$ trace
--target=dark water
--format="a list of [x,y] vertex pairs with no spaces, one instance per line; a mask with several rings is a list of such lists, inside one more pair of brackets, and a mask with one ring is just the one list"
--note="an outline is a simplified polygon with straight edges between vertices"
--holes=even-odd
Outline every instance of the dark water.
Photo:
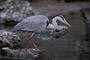
[[[74,12],[76,13],[71,13],[67,15],[64,15],[68,21],[69,21],[72,26],[73,27],[69,30],[71,31],[66,34],[67,35],[62,36],[59,38],[58,39],[52,38],[49,40],[43,40],[39,38],[34,37],[33,40],[36,44],[37,45],[43,49],[46,49],[44,50],[40,53],[39,57],[34,60],[81,60],[81,56],[82,58],[81,54],[83,54],[80,52],[84,49],[82,49],[83,45],[82,47],[82,42],[85,42],[86,38],[85,40],[86,30],[84,19],[82,15],[81,16],[81,12]],[[21,48],[27,48],[31,47],[31,44],[27,41],[25,39],[23,34],[18,32],[15,32],[20,35],[21,39],[22,44],[21,42]],[[3,29],[10,31],[12,27],[8,27],[2,26],[1,28],[0,26],[0,30]],[[30,60],[28,59],[1,59],[4,60]],[[85,59],[87,60],[86,57]]]

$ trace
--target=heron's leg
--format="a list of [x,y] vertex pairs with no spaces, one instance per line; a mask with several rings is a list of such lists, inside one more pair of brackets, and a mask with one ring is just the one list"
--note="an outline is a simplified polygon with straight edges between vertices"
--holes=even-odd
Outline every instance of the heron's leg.
[[37,48],[36,44],[32,41],[32,37],[36,34],[34,33],[36,32],[32,33],[30,37],[30,41],[31,41],[33,46],[36,48]]
[[37,49],[41,48],[37,46],[32,40],[32,39],[35,34],[35,32],[33,32],[30,37],[30,40],[28,41],[32,42],[33,47],[35,47]]
[[32,33],[30,37],[30,38],[29,40],[27,36],[25,36],[26,40],[30,41],[35,48],[37,48],[37,47],[33,41],[32,42],[32,37],[33,37],[35,33]]
[[32,41],[32,38],[35,34],[35,32],[33,32],[30,37],[30,41]]

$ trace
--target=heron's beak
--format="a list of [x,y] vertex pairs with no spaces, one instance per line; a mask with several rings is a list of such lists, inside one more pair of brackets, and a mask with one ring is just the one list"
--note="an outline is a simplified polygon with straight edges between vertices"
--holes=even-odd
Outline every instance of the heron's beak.
[[65,24],[69,26],[71,28],[72,27],[65,19]]

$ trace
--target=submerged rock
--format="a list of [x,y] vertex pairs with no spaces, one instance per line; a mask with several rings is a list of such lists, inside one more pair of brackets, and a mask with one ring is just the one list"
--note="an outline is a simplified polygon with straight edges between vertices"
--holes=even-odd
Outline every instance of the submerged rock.
[[9,32],[4,30],[0,30],[0,47],[6,47],[15,48],[19,46],[20,46],[20,40],[19,36],[12,32]]
[[5,53],[6,55],[4,56],[15,58],[28,58],[33,59],[37,57],[38,57],[38,55],[40,51],[39,49],[30,49],[32,48],[24,49],[18,49],[16,50],[8,48],[2,48],[2,49]]
[[32,11],[32,7],[30,6],[30,2],[23,0],[6,0],[0,3],[0,23],[4,23],[8,21],[11,22],[9,21],[13,22],[11,21],[18,22],[19,22],[24,19],[28,17],[29,16],[33,15],[34,13]]
[[58,29],[53,32],[53,37],[57,38],[61,38],[59,37],[67,34],[68,31],[69,33],[69,28],[66,26],[57,26],[56,28]]
[[36,35],[37,38],[41,38],[43,40],[50,40],[52,38],[60,38],[60,37],[65,35],[69,32],[70,28],[66,26],[62,26],[64,25],[60,26],[60,25],[56,27],[57,29],[56,30],[52,30],[51,28],[51,30],[47,29],[46,31],[38,33]]

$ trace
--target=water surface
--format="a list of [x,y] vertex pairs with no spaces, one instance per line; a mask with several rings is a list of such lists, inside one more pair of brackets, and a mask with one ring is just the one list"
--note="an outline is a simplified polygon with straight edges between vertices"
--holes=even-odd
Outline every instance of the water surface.
[[[74,12],[76,13],[71,13],[67,15],[64,15],[68,20],[72,26],[73,27],[69,30],[71,31],[69,32],[65,35],[64,35],[57,39],[53,38],[52,38],[48,40],[43,40],[39,38],[34,37],[33,40],[36,44],[37,45],[43,49],[46,49],[44,50],[40,53],[39,57],[34,60],[79,60],[80,59],[81,49],[82,38],[84,39],[82,40],[86,40],[82,37],[85,37],[86,31],[86,29],[84,19],[81,14],[81,12]],[[24,34],[23,33],[17,32],[16,33],[20,35],[21,40],[22,44],[21,42],[21,48],[27,48],[31,47],[30,41],[29,43],[26,39],[25,41]],[[3,26],[1,27],[0,28],[0,29],[4,29],[10,31],[12,27],[7,27]],[[4,59],[7,60],[20,60],[18,59]],[[30,60],[28,59],[19,59],[22,60]]]

